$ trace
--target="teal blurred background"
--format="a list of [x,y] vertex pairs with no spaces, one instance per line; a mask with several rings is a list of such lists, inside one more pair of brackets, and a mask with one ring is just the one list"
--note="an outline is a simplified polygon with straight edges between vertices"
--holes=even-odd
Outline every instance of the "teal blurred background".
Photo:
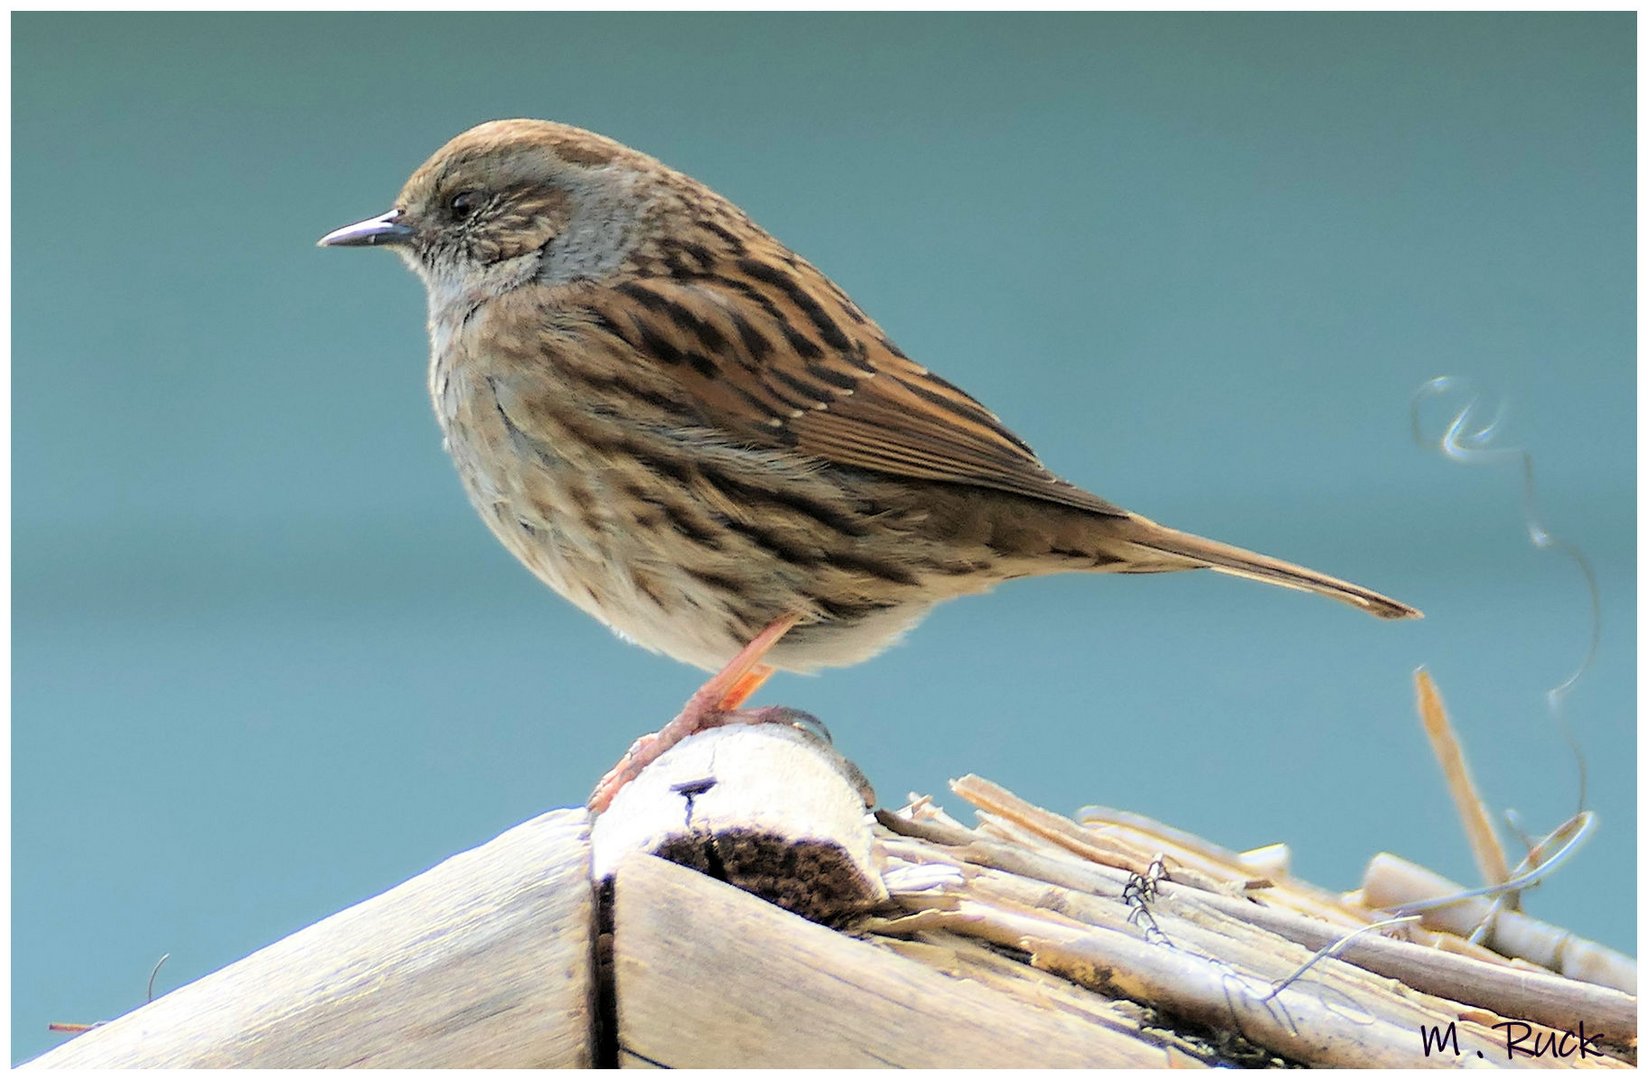
[[422,289],[392,256],[313,248],[321,232],[386,209],[405,176],[448,137],[484,119],[528,114],[573,122],[639,147],[715,187],[846,287],[908,353],[979,395],[1067,478],[1156,519],[1345,575],[1425,608],[1423,624],[1383,624],[1331,603],[1214,575],[1038,580],[942,608],[905,643],[861,667],[773,681],[759,700],[814,710],[893,805],[915,789],[963,814],[945,779],[976,770],[1053,809],[1099,802],[1143,812],[1237,848],[1288,840],[1300,875],[1348,889],[1372,852],[1389,848],[1467,881],[1474,867],[1414,714],[1411,671],[1434,671],[1488,798],[1542,832],[1575,809],[1575,766],[1541,699],[1584,654],[1588,603],[1576,569],[1526,542],[1516,468],[1463,468],[1412,442],[1409,396],[1433,375],[1465,375],[1510,404],[1502,442],[1534,451],[1545,524],[1589,554],[1603,587],[1601,654],[1569,702],[1603,829],[1579,859],[1528,900],[1532,912],[1621,948],[1635,950],[1634,15],[573,16],[357,15],[14,15],[13,1061],[55,1045],[46,1022],[108,1019],[140,1003],[151,964],[170,951],[158,990],[193,979],[551,807],[576,804],[634,736],[672,716],[701,674],[622,643],[539,585],[490,538],[462,497],[426,403]]

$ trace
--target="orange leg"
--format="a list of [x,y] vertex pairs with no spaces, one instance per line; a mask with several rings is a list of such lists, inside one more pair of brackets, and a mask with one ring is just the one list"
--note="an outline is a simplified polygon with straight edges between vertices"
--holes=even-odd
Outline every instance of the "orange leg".
[[598,813],[605,810],[619,789],[659,756],[691,734],[737,719],[736,710],[773,674],[774,668],[759,662],[799,620],[796,615],[786,615],[775,621],[761,632],[722,669],[693,694],[679,714],[656,733],[643,736],[635,741],[620,761],[598,783],[588,802],[589,808]]
[[728,711],[735,710],[751,697],[776,671],[772,666],[759,664],[746,673],[722,698],[719,704],[720,708]]

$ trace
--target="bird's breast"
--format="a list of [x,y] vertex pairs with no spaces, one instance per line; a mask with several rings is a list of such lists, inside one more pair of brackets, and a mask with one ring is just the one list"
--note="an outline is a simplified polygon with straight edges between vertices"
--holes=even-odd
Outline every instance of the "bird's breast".
[[738,540],[705,495],[682,483],[689,435],[635,423],[635,406],[603,397],[602,384],[579,366],[589,358],[564,355],[564,344],[528,356],[495,333],[489,341],[485,325],[461,327],[445,337],[435,334],[429,387],[448,451],[471,501],[498,540],[544,583],[627,639],[696,666],[714,669],[725,662],[771,619],[791,605],[799,581],[780,572],[752,575]]
[[798,670],[857,662],[879,651],[938,600],[986,588],[999,578],[988,549],[958,557],[934,498],[851,469],[833,468],[789,451],[755,447],[673,409],[665,385],[637,383],[647,375],[636,359],[605,351],[601,339],[582,336],[576,324],[545,315],[512,321],[486,309],[447,328],[432,327],[431,394],[449,452],[473,504],[499,540],[543,582],[626,638],[701,668],[719,668],[775,618],[795,612],[804,620],[771,656],[778,666]]

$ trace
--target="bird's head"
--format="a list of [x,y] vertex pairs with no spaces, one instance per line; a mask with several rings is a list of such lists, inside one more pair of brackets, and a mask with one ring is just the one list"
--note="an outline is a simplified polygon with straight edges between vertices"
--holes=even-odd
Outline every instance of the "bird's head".
[[472,304],[529,281],[561,282],[600,277],[617,269],[635,245],[660,191],[659,178],[670,173],[654,160],[602,136],[566,125],[538,120],[515,119],[484,123],[452,139],[411,175],[388,212],[333,231],[320,239],[319,246],[380,246],[394,250],[426,281],[433,311],[452,303]]

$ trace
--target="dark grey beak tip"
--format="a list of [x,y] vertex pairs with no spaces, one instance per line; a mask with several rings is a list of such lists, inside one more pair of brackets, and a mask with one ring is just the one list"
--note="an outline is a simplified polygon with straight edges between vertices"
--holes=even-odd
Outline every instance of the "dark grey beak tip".
[[397,208],[384,214],[337,229],[320,238],[316,245],[321,247],[374,246],[385,246],[408,243],[415,234],[415,230],[399,221],[404,212]]

